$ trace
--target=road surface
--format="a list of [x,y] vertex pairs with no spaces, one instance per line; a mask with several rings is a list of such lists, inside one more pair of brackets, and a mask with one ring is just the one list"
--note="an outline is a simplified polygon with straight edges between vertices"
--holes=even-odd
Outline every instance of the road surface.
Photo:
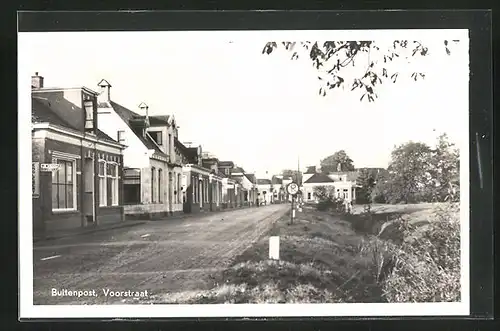
[[150,222],[132,227],[110,230],[35,244],[33,249],[34,277],[34,304],[101,304],[148,303],[157,301],[163,296],[177,292],[208,289],[215,285],[214,277],[228,267],[234,258],[268,232],[274,222],[288,210],[288,204],[283,204],[215,213],[202,214],[182,220],[170,220]]

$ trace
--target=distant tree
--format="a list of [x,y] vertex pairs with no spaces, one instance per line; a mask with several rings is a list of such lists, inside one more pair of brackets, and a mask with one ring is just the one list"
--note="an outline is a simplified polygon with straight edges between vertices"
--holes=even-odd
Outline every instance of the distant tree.
[[438,137],[436,147],[429,161],[431,167],[433,198],[434,201],[444,201],[448,200],[455,201],[459,198],[459,194],[458,194],[460,186],[459,180],[460,174],[460,164],[459,151],[454,144],[450,142],[446,132]]
[[371,197],[372,191],[375,186],[378,172],[376,169],[359,169],[359,174],[357,180],[358,185],[360,185],[356,192],[356,203],[366,204],[371,203],[372,198]]
[[391,161],[388,168],[389,176],[388,182],[380,183],[385,193],[385,200],[390,203],[414,203],[422,201],[426,201],[430,199],[429,185],[432,179],[431,168],[429,162],[432,152],[431,148],[427,145],[423,143],[410,141],[395,148],[391,154]]
[[[454,202],[459,200],[460,187],[459,178],[459,152],[449,140],[447,134],[442,134],[438,138],[434,149],[420,142],[409,142],[395,148],[391,155],[391,161],[387,172],[380,172],[375,181],[375,185],[372,189],[371,195],[372,201],[380,203],[392,203],[439,202],[450,201]],[[360,176],[361,183],[364,176]]]
[[288,177],[292,178],[293,181],[297,183],[301,182],[302,175],[298,170],[284,169],[283,171],[282,169],[281,175],[284,177]]
[[306,172],[307,173],[316,173],[317,171],[316,166],[308,166]]
[[340,171],[354,171],[355,169],[353,161],[347,154],[344,150],[340,150],[320,161],[321,167],[321,171],[324,173],[329,174],[327,173],[338,171],[340,164]]
[[388,197],[391,197],[392,184],[389,172],[387,171],[382,171],[377,174],[374,187],[372,187],[370,195],[371,195],[371,202],[376,203],[389,203]]
[[[301,58],[301,53],[305,54],[318,72],[318,79],[321,83],[319,90],[319,95],[324,96],[332,89],[347,86],[351,91],[358,90],[361,94],[360,101],[366,100],[372,103],[377,97],[376,88],[385,81],[396,83],[399,73],[397,69],[400,64],[410,63],[413,58],[418,56],[423,57],[429,55],[429,49],[421,41],[401,40],[395,40],[386,46],[379,42],[371,41],[326,41],[322,43],[317,41],[279,42],[274,41],[266,42],[261,54],[271,54],[279,47],[283,47],[292,54],[290,59],[295,60]],[[343,72],[348,65],[355,67],[356,63],[363,69],[358,77],[346,77]],[[425,72],[414,72],[409,76],[415,81],[425,78]],[[450,48],[451,44],[448,40],[443,40],[444,50],[447,54],[451,54]],[[458,43],[458,40],[453,40],[453,43]]]

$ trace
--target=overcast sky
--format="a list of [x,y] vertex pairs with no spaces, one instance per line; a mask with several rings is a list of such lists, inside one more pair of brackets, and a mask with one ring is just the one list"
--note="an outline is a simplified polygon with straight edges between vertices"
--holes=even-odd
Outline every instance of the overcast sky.
[[[340,149],[345,149],[357,167],[387,167],[392,147],[410,140],[422,141],[432,144],[441,132],[447,132],[457,144],[462,144],[468,136],[467,112],[468,108],[468,40],[464,39],[453,48],[450,56],[446,55],[443,44],[447,36],[439,33],[427,33],[422,41],[430,50],[429,56],[411,63],[398,62],[398,70],[408,74],[396,84],[383,84],[377,91],[380,97],[373,103],[359,102],[360,94],[349,89],[335,91],[324,98],[318,95],[319,84],[318,73],[304,55],[297,61],[289,61],[289,54],[278,52],[269,56],[260,54],[267,38],[262,32],[258,38],[247,38],[242,34],[226,35],[216,32],[208,34],[160,32],[75,32],[71,33],[22,33],[20,39],[20,51],[30,53],[24,57],[23,72],[38,73],[45,77],[45,87],[66,87],[85,86],[97,91],[97,83],[103,78],[111,83],[111,99],[135,111],[141,102],[147,102],[151,114],[173,114],[178,122],[180,141],[201,144],[203,149],[217,155],[222,160],[231,160],[249,171],[276,173],[285,168],[296,169],[298,156],[303,167],[316,164],[323,158]],[[366,68],[366,59],[355,62],[355,67],[344,73],[344,80],[349,81],[357,71]],[[410,81],[409,74],[416,66],[426,72],[426,79],[417,83]],[[387,40],[387,32],[379,34]]]

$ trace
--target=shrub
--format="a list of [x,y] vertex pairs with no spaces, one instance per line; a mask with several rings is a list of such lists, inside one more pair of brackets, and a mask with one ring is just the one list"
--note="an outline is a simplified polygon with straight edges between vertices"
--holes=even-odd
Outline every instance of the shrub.
[[455,205],[451,205],[447,208],[436,212],[430,224],[419,229],[412,233],[407,233],[407,239],[395,253],[395,265],[384,285],[384,296],[390,302],[454,302],[460,300],[460,231],[459,216]]

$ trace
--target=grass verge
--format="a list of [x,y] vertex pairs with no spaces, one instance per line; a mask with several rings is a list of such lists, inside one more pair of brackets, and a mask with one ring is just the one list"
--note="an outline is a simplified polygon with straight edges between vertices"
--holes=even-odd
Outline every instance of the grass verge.
[[[272,303],[403,302],[458,301],[460,297],[460,251],[458,206],[429,204],[427,205],[385,206],[372,211],[372,225],[363,220],[365,227],[355,223],[365,216],[358,212],[352,218],[336,216],[310,208],[305,208],[291,225],[289,214],[279,219],[269,233],[233,261],[233,265],[216,277],[215,286],[210,290],[172,294],[165,300],[169,303],[187,303],[191,304],[210,303]],[[268,260],[268,238],[272,235],[280,235],[280,261]],[[382,219],[391,226],[382,228],[380,224]],[[388,213],[392,213],[390,218],[386,218]]]

